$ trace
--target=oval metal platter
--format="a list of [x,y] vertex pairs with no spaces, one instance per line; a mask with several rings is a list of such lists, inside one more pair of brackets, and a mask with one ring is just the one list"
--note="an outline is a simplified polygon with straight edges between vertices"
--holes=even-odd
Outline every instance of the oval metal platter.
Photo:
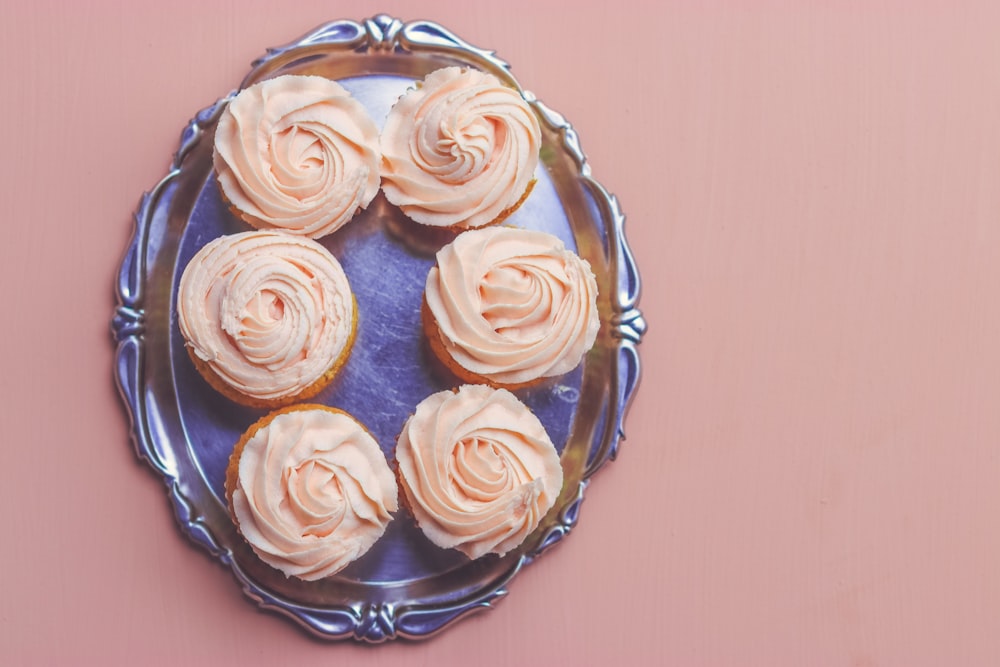
[[[564,118],[518,86],[505,62],[431,22],[407,23],[382,15],[361,22],[337,21],[326,24],[288,45],[272,49],[255,63],[240,87],[281,74],[316,74],[340,81],[368,110],[379,126],[398,96],[433,69],[459,64],[486,70],[521,91],[542,122],[543,145],[535,190],[505,224],[553,232],[590,262],[598,278],[601,328],[597,343],[576,371],[516,393],[541,419],[560,452],[566,482],[552,510],[522,546],[503,557],[492,555],[471,561],[457,551],[435,548],[402,509],[374,548],[337,575],[315,583],[288,578],[259,561],[236,531],[224,501],[224,470],[238,437],[264,413],[237,405],[211,390],[191,364],[175,321],[175,294],[180,275],[193,254],[212,238],[249,229],[226,209],[215,184],[211,157],[215,122],[235,91],[197,114],[184,131],[169,173],[142,198],[135,214],[135,231],[120,268],[113,324],[116,381],[130,418],[135,452],[162,477],[182,531],[230,569],[247,595],[262,608],[282,613],[319,637],[377,642],[391,638],[426,638],[476,610],[493,607],[519,571],[562,540],[576,524],[590,477],[616,455],[622,435],[622,420],[639,379],[638,345],[646,327],[637,305],[640,279],[623,234],[624,217],[615,198],[593,179],[576,134]],[[418,317],[423,285],[437,249],[449,240],[417,228],[381,196],[342,229],[321,241],[343,264],[359,304],[359,331],[351,358],[333,384],[312,400],[341,408],[356,415],[376,437],[389,458],[403,422],[425,396],[460,383],[430,364]]]

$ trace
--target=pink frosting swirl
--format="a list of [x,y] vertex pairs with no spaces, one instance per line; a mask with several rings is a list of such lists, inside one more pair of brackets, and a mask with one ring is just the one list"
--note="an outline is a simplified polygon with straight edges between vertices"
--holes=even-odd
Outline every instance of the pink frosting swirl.
[[433,543],[443,548],[455,548],[474,559],[491,552],[503,555],[523,542],[554,503],[562,487],[563,474],[558,455],[542,424],[533,413],[510,392],[481,385],[465,385],[456,390],[433,394],[418,405],[414,415],[406,422],[398,439],[396,453],[401,488],[421,529]]
[[536,116],[518,92],[501,84],[495,76],[475,70],[450,67],[430,73],[418,86],[401,97],[389,114],[381,135],[383,189],[388,200],[416,222],[435,226],[472,228],[491,223],[522,198],[534,176],[541,143],[540,127]]
[[568,372],[577,366],[595,341],[600,324],[596,301],[598,286],[588,263],[566,248],[559,238],[544,232],[504,227],[495,227],[464,232],[437,253],[437,266],[429,271],[424,292],[427,306],[438,328],[444,348],[457,364],[471,373],[500,384],[515,385]]
[[377,442],[360,423],[345,413],[329,408],[305,405],[275,415],[246,441],[238,460],[238,476],[231,494],[232,507],[240,532],[262,560],[287,575],[311,581],[332,575],[368,551],[384,532],[398,506],[398,493],[395,479]]
[[337,83],[322,77],[286,75],[263,81],[241,91],[230,103],[218,121],[215,137],[214,164],[222,191],[231,204],[243,214],[247,222],[260,229],[274,228],[314,238],[329,234],[342,226],[361,208],[366,208],[379,189],[378,129],[362,105]]
[[355,307],[348,280],[339,263],[319,242],[278,232],[257,231],[219,237],[202,248],[186,267],[178,287],[177,308],[179,328],[194,356],[205,362],[220,379],[244,396],[270,401],[293,397],[322,378],[349,348],[354,331]]

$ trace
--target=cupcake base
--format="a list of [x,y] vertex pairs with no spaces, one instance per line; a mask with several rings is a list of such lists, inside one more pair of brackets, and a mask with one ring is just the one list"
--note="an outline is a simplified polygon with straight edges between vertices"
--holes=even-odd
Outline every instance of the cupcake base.
[[[502,223],[524,203],[533,190],[537,182],[537,178],[533,178],[528,184],[522,196],[513,204],[509,207],[505,209],[495,218],[491,221],[476,228],[487,227],[497,225]],[[463,227],[458,231],[463,231],[468,228]]]

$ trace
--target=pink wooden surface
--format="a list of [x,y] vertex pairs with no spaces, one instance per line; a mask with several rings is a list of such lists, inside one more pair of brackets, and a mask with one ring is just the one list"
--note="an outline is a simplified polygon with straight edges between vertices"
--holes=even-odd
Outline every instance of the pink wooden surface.
[[[999,11],[993,3],[798,3],[728,4],[503,2],[456,10],[444,2],[46,2],[0,4],[3,151],[0,155],[0,193],[9,237],[0,247],[0,282],[4,287],[3,443],[0,447],[0,651],[4,664],[406,664],[1000,665],[1000,66]],[[112,385],[112,284],[140,193],[161,178],[188,117],[235,85],[265,47],[286,42],[327,19],[368,17],[379,12],[440,21],[470,42],[499,51],[525,86],[576,125],[597,177],[621,199],[646,288],[641,304],[652,329],[642,346],[645,382],[629,416],[622,456],[594,480],[577,532],[514,583],[509,600],[425,643],[369,647],[315,643],[286,621],[248,605],[226,571],[179,537],[160,482],[131,454],[125,418]]]

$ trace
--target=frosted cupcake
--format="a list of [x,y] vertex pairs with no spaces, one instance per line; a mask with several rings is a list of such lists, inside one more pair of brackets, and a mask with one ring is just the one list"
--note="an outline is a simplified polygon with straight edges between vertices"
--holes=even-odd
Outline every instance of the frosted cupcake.
[[587,262],[568,249],[559,238],[544,232],[503,227],[466,231],[437,253],[437,264],[429,271],[425,287],[422,320],[431,350],[461,380],[511,388],[523,387],[574,369],[593,345],[599,329],[596,280]]
[[441,548],[456,548],[473,560],[488,553],[504,554],[524,543],[554,503],[562,488],[563,474],[557,452],[539,419],[510,392],[479,385],[465,385],[456,390],[436,393],[421,402],[403,427],[396,446],[399,482],[406,504],[427,538]]
[[178,288],[177,309],[179,327],[196,368],[217,391],[246,406],[274,408],[314,396],[332,380],[349,356],[357,328],[357,308],[346,275],[337,260],[321,245],[314,241],[277,232],[258,231],[219,237],[202,248],[191,260],[183,274]]
[[359,422],[343,411],[319,405],[302,405],[282,409],[266,416],[249,428],[234,448],[226,474],[226,495],[237,529],[264,562],[288,575],[311,581],[333,575],[367,552],[384,532],[398,506],[398,493],[395,478],[377,442]]
[[378,129],[361,104],[336,82],[322,77],[286,75],[260,82],[243,90],[230,102],[218,121],[215,136],[213,162],[222,193],[236,214],[257,229],[279,229],[292,234],[318,238],[338,229],[372,201],[379,188]]
[[541,143],[540,126],[534,113],[519,92],[504,85],[493,75],[468,68],[448,67],[431,73],[413,89],[402,96],[390,111],[380,137],[382,187],[387,199],[412,219],[421,224],[458,230],[480,227],[502,221],[522,203],[534,185]]

